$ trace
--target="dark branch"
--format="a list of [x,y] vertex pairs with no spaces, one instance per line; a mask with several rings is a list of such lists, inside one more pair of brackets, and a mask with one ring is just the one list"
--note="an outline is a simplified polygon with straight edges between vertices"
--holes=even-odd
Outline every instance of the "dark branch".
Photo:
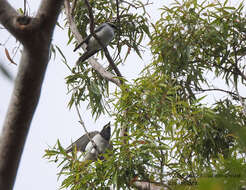
[[6,190],[11,190],[13,187],[18,167],[23,150],[26,139],[33,116],[39,100],[42,85],[49,58],[49,50],[53,32],[61,7],[63,0],[43,0],[36,18],[33,18],[25,16],[19,16],[13,8],[4,0],[0,0],[0,21],[6,29],[10,31],[24,46],[18,72],[15,81],[14,88],[3,127],[3,129],[0,140],[0,188]]
[[[94,21],[93,12],[92,8],[89,3],[88,0],[85,0],[86,5],[89,13],[90,23],[90,31],[93,36],[98,42],[102,48],[108,61],[110,65],[113,69],[117,75],[117,76],[122,78],[122,75],[117,67],[114,62],[108,51],[106,46],[104,46],[100,39],[98,37],[94,32],[95,25]],[[122,80],[120,80],[120,81],[122,85]]]
[[75,103],[75,105],[76,111],[79,117],[79,122],[82,126],[89,140],[92,144],[98,154],[98,149],[96,144],[92,138],[90,137],[89,133],[86,128],[81,115],[79,111],[79,109],[77,103]]
[[77,1],[79,0],[73,0],[71,10],[71,15],[73,18],[74,14],[75,8],[77,4]]
[[[42,1],[41,5],[39,9],[36,17],[41,19],[42,21],[42,22],[40,26],[43,29],[44,26],[44,29],[42,33],[44,35],[46,35],[45,31],[46,32],[50,33],[52,35],[54,27],[55,27],[57,20],[59,14],[61,10],[61,1],[63,4],[63,0],[42,0]],[[57,16],[54,16],[55,15]]]
[[[113,82],[114,83],[118,86],[122,85],[121,84],[119,79],[115,78],[115,75],[105,70],[95,59],[91,58],[90,59],[89,64],[104,78],[109,81]],[[83,39],[78,30],[75,23],[74,22],[71,14],[71,10],[69,2],[69,0],[65,0],[65,10],[67,17],[70,28],[74,36],[79,43],[83,41]],[[82,46],[84,49],[85,51],[85,48],[86,47]]]
[[137,181],[139,180],[135,181],[134,180],[133,185],[139,190],[171,190],[173,189],[169,186],[165,184],[162,184],[153,182],[143,181]]
[[5,0],[0,0],[0,22],[11,34],[17,38],[19,38],[19,29],[16,27],[15,22],[15,21],[19,15],[11,5]]
[[93,34],[94,34],[94,30],[95,26],[93,12],[92,7],[91,7],[89,2],[87,1],[89,0],[85,0],[85,3],[87,7],[89,13],[90,23],[90,33]]
[[[237,94],[233,92],[221,89],[217,88],[213,88],[209,89],[199,89],[197,90],[201,92],[212,91],[218,91],[223,92],[228,94],[234,98],[237,97],[237,99],[239,99],[239,97],[238,94]],[[246,99],[246,97],[244,97],[240,96],[240,98],[244,99]]]

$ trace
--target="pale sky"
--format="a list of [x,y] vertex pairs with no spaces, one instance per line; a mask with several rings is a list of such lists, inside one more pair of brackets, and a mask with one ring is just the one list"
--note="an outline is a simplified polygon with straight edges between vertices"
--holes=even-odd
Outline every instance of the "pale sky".
[[[45,159],[41,157],[44,155],[44,150],[56,143],[58,138],[65,147],[70,144],[71,140],[75,140],[83,135],[84,131],[78,122],[78,117],[74,109],[69,110],[67,106],[71,94],[67,95],[67,90],[64,78],[71,73],[62,62],[58,52],[55,60],[52,58],[49,63],[42,88],[41,97],[33,119],[23,153],[14,188],[16,190],[33,189],[37,190],[50,189],[58,189],[59,185],[57,181],[57,173],[58,171],[54,163],[50,163]],[[143,66],[148,64],[151,60],[150,52],[146,51],[143,56],[143,60],[136,58],[136,55],[132,51],[131,55],[120,69],[123,75],[128,79],[132,79],[137,77]],[[64,52],[70,66],[73,66],[78,56],[72,51],[73,45],[67,46],[67,32],[56,27],[52,43],[59,46]],[[13,87],[13,83],[11,83],[0,74],[0,130],[2,129],[2,125],[10,98]],[[97,129],[98,130],[111,119],[108,116],[102,117],[95,122],[91,117],[91,115],[86,111],[85,106],[81,110],[82,116],[89,131]],[[11,72],[15,76],[18,66],[13,65],[5,58],[4,47],[7,47],[10,52],[16,45],[15,39],[11,38],[5,46],[0,46],[0,59]],[[159,15],[157,8],[161,7],[161,1],[157,0],[153,0],[154,6],[150,8],[151,10],[151,15],[156,19]],[[37,9],[40,1],[34,0],[29,0],[31,15],[35,15]],[[0,43],[3,43],[10,35],[4,30],[0,30],[1,39]],[[23,1],[9,0],[10,3],[16,8],[23,7]],[[20,56],[18,53],[14,59],[17,64]],[[59,21],[63,20],[62,16],[60,16]]]
[[[51,146],[55,145],[58,138],[64,147],[68,146],[71,142],[83,135],[84,131],[78,122],[78,118],[75,109],[68,110],[67,104],[70,98],[70,94],[67,95],[67,87],[65,83],[65,77],[71,73],[62,62],[58,52],[57,51],[56,59],[51,59],[48,66],[42,88],[41,97],[32,122],[26,143],[25,145],[14,188],[15,190],[32,189],[38,190],[49,189],[58,189],[59,185],[57,181],[57,173],[58,171],[54,163],[50,163],[45,159],[41,157],[45,154],[44,150]],[[70,66],[73,66],[78,57],[78,55],[72,51],[73,45],[67,46],[67,31],[63,31],[58,27],[56,27],[52,43],[59,46],[63,50],[68,62]],[[136,77],[143,67],[144,64],[148,64],[151,59],[150,54],[145,54],[144,61],[137,59],[137,64],[135,58],[136,54],[132,52],[126,63],[120,69],[123,75],[131,79]],[[0,130],[2,129],[2,125],[7,109],[13,87],[13,83],[10,82],[0,74]],[[81,110],[82,116],[89,131],[94,130],[101,130],[99,129],[111,119],[108,116],[102,117],[95,122],[92,118],[88,111],[86,113],[86,103]],[[0,59],[15,77],[18,67],[12,64],[5,58],[4,47],[7,47],[11,54],[12,49],[16,47],[16,39],[10,38],[5,46],[0,46]],[[40,1],[34,0],[29,0],[31,15],[35,15],[37,9]],[[4,43],[10,36],[5,30],[0,30],[1,39],[0,43]],[[10,3],[16,8],[23,7],[23,1],[9,0]],[[18,53],[14,59],[17,64],[20,57]],[[59,20],[61,23],[64,17],[60,14]]]

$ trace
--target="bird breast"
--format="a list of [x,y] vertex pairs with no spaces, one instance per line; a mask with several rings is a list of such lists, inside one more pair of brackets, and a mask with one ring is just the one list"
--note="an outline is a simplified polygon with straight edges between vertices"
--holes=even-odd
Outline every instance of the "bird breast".
[[[105,27],[105,28],[101,30],[96,33],[97,37],[99,38],[103,45],[104,44],[106,46],[110,43],[114,36],[114,31],[113,29],[109,27]],[[98,50],[103,48],[101,46],[96,39],[92,36],[90,40],[89,41],[87,49],[90,50]]]
[[[103,138],[100,134],[95,135],[92,140],[94,141],[97,147],[97,149],[99,152],[100,153],[104,153],[106,148],[107,148],[109,143],[108,142],[108,141]],[[95,154],[97,152],[95,148],[93,146],[91,142],[91,140],[87,145],[85,149],[86,152],[91,152],[89,153]]]

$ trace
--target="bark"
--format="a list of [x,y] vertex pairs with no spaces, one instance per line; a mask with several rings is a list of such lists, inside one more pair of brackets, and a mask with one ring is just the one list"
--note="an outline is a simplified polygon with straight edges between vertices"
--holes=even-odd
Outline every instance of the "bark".
[[172,190],[171,187],[167,186],[169,185],[155,183],[143,181],[137,181],[133,182],[133,185],[139,190]]
[[8,190],[12,189],[14,184],[18,167],[23,150],[26,139],[33,116],[40,97],[41,88],[49,58],[49,50],[54,28],[64,0],[43,0],[35,18],[24,16],[20,16],[9,4],[6,0],[0,0],[0,22],[13,36],[23,44],[23,50],[21,59],[10,102],[3,126],[3,128],[0,139],[0,185],[1,189]]

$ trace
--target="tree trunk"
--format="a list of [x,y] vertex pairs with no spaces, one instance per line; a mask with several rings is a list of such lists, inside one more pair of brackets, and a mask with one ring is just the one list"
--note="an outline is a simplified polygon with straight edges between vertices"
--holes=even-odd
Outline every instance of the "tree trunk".
[[15,80],[14,88],[6,117],[4,122],[3,129],[0,139],[0,189],[9,190],[13,188],[14,183],[18,167],[23,150],[26,139],[33,116],[39,100],[42,84],[49,59],[49,50],[54,28],[63,2],[63,0],[43,0],[35,18],[25,16],[21,16],[10,6],[6,0],[0,0],[0,22],[15,38],[21,42],[24,46],[17,76]]

